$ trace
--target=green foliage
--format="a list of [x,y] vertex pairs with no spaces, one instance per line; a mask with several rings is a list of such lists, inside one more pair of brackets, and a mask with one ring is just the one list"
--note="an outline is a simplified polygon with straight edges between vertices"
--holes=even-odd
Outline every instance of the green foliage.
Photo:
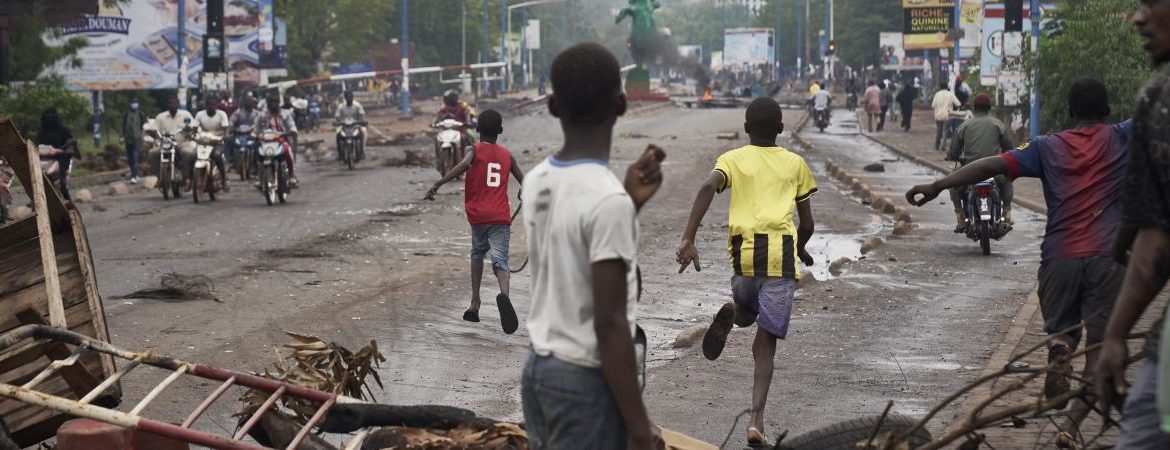
[[1073,125],[1067,113],[1068,87],[1080,77],[1094,77],[1103,82],[1109,89],[1114,120],[1131,117],[1137,92],[1152,73],[1148,57],[1142,49],[1143,42],[1136,29],[1128,20],[1128,15],[1138,7],[1139,0],[1093,0],[1061,3],[1055,12],[1056,17],[1065,21],[1064,32],[1052,38],[1041,40],[1039,63],[1041,72],[1038,85],[1042,101],[1041,128],[1046,131],[1059,130]]
[[276,15],[285,19],[288,27],[288,67],[290,74],[295,78],[303,78],[318,74],[317,62],[322,61],[329,43],[329,36],[336,20],[332,10],[336,5],[336,0],[316,0],[312,1],[296,0],[275,0],[274,5]]
[[81,67],[82,61],[75,56],[77,52],[88,45],[88,40],[78,37],[68,39],[59,46],[53,46],[47,45],[42,37],[46,33],[56,33],[58,38],[60,32],[49,28],[46,22],[38,15],[29,15],[13,22],[13,28],[10,34],[11,38],[11,52],[12,76],[14,80],[23,81],[29,81],[37,79],[43,70],[63,60],[74,67]]
[[41,79],[34,84],[10,88],[0,87],[0,114],[11,118],[19,130],[28,132],[25,137],[32,138],[40,125],[40,119],[43,111],[49,107],[55,107],[65,125],[76,135],[86,128],[86,124],[91,116],[90,103],[86,97],[69,90],[60,78]]
[[723,51],[723,30],[729,28],[739,28],[751,26],[752,17],[746,7],[739,5],[718,5],[714,2],[680,3],[660,8],[657,19],[659,25],[669,28],[676,44],[685,45],[701,45],[705,56],[709,56],[712,51]]

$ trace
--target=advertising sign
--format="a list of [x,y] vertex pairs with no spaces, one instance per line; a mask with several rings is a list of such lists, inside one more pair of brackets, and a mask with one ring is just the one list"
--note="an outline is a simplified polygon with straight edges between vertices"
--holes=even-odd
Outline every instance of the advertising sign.
[[739,28],[724,30],[723,65],[729,68],[745,65],[771,64],[774,60],[773,35],[773,28]]
[[922,69],[924,59],[920,53],[916,56],[908,55],[903,46],[903,34],[899,32],[879,32],[880,56],[880,61],[882,70],[893,71],[916,71]]
[[529,50],[541,50],[541,28],[539,19],[530,19],[525,30],[525,35],[526,45]]
[[[64,63],[48,69],[49,73],[62,76],[72,89],[94,91],[148,89],[173,89],[178,87],[179,57],[178,11],[175,2],[152,0],[127,0],[112,6],[102,6],[97,15],[85,16],[61,27],[60,38],[48,32],[43,39],[54,45],[73,37],[85,37],[91,45],[79,51],[78,57],[84,64],[76,69]],[[258,74],[255,70],[258,62],[256,29],[246,33],[246,20],[239,19],[248,10],[240,4],[255,4],[255,0],[230,1],[225,16],[226,49],[229,63],[238,83],[258,82]],[[186,20],[185,56],[188,63],[184,79],[187,86],[199,86],[206,21],[204,3],[191,1],[186,3]]]
[[983,13],[983,0],[963,0],[961,6],[960,23],[960,27],[963,31],[963,35],[960,41],[960,57],[966,59],[973,57],[979,50],[981,46],[981,36]]
[[953,42],[949,37],[949,33],[953,27],[954,5],[953,0],[903,0],[903,29],[904,41],[903,46],[905,50],[915,50],[949,48],[953,48]]
[[[992,86],[996,85],[1004,54],[1005,41],[1004,36],[1004,7],[1002,3],[989,3],[985,5],[983,15],[983,42],[980,57],[980,83],[985,86]],[[1031,29],[1031,21],[1030,6],[1025,2],[1023,16],[1023,27],[1026,31]],[[1052,8],[1052,4],[1042,4],[1041,10]]]

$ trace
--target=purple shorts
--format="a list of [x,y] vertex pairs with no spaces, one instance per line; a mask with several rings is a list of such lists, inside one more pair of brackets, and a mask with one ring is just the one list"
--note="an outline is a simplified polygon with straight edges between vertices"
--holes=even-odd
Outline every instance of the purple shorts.
[[737,275],[732,277],[732,283],[733,299],[736,304],[758,315],[757,322],[760,327],[774,336],[783,339],[786,335],[793,305],[794,295],[796,288],[796,279],[786,277],[750,277]]

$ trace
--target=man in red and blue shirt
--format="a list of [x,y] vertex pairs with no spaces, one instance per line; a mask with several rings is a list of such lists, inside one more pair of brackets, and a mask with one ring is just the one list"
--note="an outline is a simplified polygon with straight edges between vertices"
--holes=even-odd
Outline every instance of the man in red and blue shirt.
[[480,142],[470,149],[462,161],[427,191],[426,198],[432,201],[439,187],[465,173],[465,211],[472,231],[471,268],[472,296],[470,305],[463,317],[466,321],[479,322],[480,292],[485,256],[490,255],[493,271],[497,278],[501,292],[496,298],[501,317],[502,329],[509,335],[518,329],[518,319],[508,296],[510,271],[508,263],[510,232],[512,217],[508,196],[509,174],[515,177],[518,183],[523,183],[523,173],[508,149],[496,143],[498,136],[503,132],[501,115],[495,110],[485,110],[479,117],[477,129],[480,134]]
[[[910,204],[921,206],[933,199],[944,189],[967,185],[999,175],[1039,178],[1042,182],[1048,213],[1039,278],[1038,294],[1046,333],[1056,337],[1049,345],[1049,365],[1055,365],[1057,374],[1049,373],[1045,381],[1045,394],[1050,399],[1069,391],[1070,357],[1080,341],[1082,331],[1063,332],[1084,322],[1087,346],[1101,342],[1125,272],[1111,257],[1112,242],[1122,219],[1122,197],[1131,126],[1129,121],[1118,124],[1102,123],[1110,114],[1107,88],[1097,80],[1085,78],[1076,81],[1069,90],[1069,112],[1077,126],[1035,140],[1016,150],[978,160],[931,184],[915,186],[905,195]],[[1090,406],[1077,399],[1069,415],[1073,426],[1079,426],[1090,410]],[[1097,351],[1086,354],[1086,381],[1097,357]]]

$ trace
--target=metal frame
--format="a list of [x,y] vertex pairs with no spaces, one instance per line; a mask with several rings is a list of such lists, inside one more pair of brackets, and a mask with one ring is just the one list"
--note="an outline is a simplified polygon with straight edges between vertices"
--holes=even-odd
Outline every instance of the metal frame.
[[[290,450],[296,449],[332,407],[336,403],[364,403],[357,399],[302,387],[288,383],[234,371],[189,362],[165,356],[127,351],[105,342],[63,329],[40,325],[25,325],[0,336],[0,353],[27,339],[57,342],[76,347],[69,358],[53,363],[25,385],[19,386],[0,383],[0,395],[37,406],[124,427],[137,429],[161,436],[222,450],[270,450],[271,448],[241,441],[266,413],[283,397],[289,396],[321,404],[316,412],[286,448]],[[63,367],[71,365],[87,350],[126,360],[121,369],[106,379],[78,401],[35,391],[36,386]],[[270,396],[233,436],[228,437],[195,430],[190,427],[232,386],[241,386],[267,392]],[[185,375],[223,382],[186,419],[180,426],[141,416],[142,411],[176,381]],[[89,404],[128,373],[143,364],[170,371],[170,375],[155,387],[128,413]],[[360,433],[345,448],[357,448],[366,433]]]

